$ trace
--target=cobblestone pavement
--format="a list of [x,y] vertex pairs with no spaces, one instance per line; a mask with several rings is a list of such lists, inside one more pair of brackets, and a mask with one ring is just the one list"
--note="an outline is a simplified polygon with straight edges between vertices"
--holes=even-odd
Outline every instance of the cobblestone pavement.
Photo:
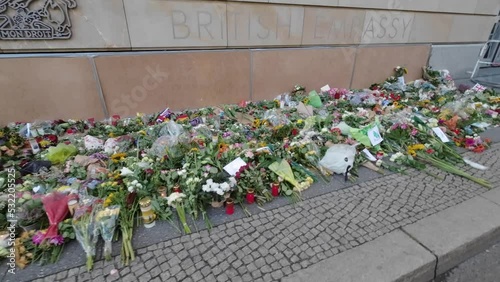
[[[445,173],[439,170],[433,170],[442,180],[418,171],[411,171],[406,175],[394,174],[388,175],[344,189],[306,200],[294,205],[288,205],[214,227],[211,231],[204,230],[196,233],[180,237],[137,250],[138,257],[130,266],[120,267],[120,258],[116,256],[113,262],[97,261],[92,273],[87,273],[85,266],[64,271],[35,281],[223,281],[275,281],[289,274],[374,239],[393,230],[416,221],[487,191],[486,189],[468,180]],[[466,153],[469,158],[489,167],[486,171],[466,169],[475,175],[489,180],[496,188],[500,182],[500,174],[496,173],[499,169],[500,144],[494,144],[491,149],[481,155]],[[116,267],[120,274],[110,276],[110,271]]]

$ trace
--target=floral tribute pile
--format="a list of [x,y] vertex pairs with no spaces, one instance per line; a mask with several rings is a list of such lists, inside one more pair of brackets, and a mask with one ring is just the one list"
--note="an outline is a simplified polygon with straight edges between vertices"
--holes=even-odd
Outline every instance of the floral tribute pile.
[[249,102],[243,100],[240,104],[174,112],[168,109],[156,115],[139,114],[132,118],[113,117],[104,121],[86,120],[62,120],[12,124],[0,129],[0,227],[3,231],[0,254],[6,256],[9,252],[7,229],[15,225],[17,232],[15,250],[17,266],[22,267],[34,262],[49,263],[57,261],[64,244],[71,240],[78,240],[87,256],[87,268],[91,270],[97,241],[101,238],[105,243],[104,257],[111,260],[111,241],[122,240],[121,259],[127,265],[135,256],[131,238],[138,223],[153,229],[157,220],[180,221],[179,232],[191,233],[193,219],[202,217],[210,228],[207,208],[223,208],[230,217],[238,204],[244,210],[247,205],[265,203],[279,196],[287,197],[293,202],[300,201],[302,192],[317,181],[330,181],[332,174],[339,174],[353,182],[361,165],[383,173],[383,169],[401,172],[410,167],[430,174],[434,167],[459,175],[486,187],[491,187],[487,181],[470,176],[456,166],[465,163],[479,169],[487,169],[463,158],[456,152],[455,147],[463,147],[478,153],[487,149],[490,142],[478,136],[486,127],[499,125],[500,95],[493,90],[477,85],[471,89],[456,87],[448,72],[423,67],[423,79],[405,83],[406,68],[397,67],[394,75],[382,83],[373,85],[368,89],[356,90],[322,87],[320,92],[305,90],[301,85],[271,101]]

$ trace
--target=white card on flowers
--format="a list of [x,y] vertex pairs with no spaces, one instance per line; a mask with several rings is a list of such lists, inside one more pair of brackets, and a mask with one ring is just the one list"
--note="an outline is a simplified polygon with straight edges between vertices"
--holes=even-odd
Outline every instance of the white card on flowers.
[[445,143],[450,142],[450,140],[449,139],[441,129],[442,128],[436,127],[432,128],[432,129],[436,135],[437,136],[441,139],[441,141]]
[[378,126],[375,126],[370,129],[369,129],[367,133],[368,137],[369,138],[372,145],[375,146],[379,144],[383,141],[383,139],[379,131]]
[[241,167],[246,165],[246,162],[242,159],[239,156],[238,158],[234,160],[228,164],[224,167],[224,170],[232,176],[233,176],[238,172]]
[[366,148],[363,150],[362,151],[364,154],[368,159],[368,160],[373,161],[377,161],[377,160],[370,151],[369,152]]

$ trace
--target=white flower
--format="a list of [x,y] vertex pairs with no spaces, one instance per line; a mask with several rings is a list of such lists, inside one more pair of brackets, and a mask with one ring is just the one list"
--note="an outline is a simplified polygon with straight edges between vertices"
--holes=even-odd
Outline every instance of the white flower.
[[253,152],[251,151],[247,151],[245,154],[245,156],[249,158],[253,158],[254,156]]
[[375,164],[378,168],[379,167],[382,165],[383,161],[379,159],[379,161],[378,159]]
[[137,185],[138,183],[138,181],[136,180],[134,180],[130,183],[133,185]]
[[206,182],[206,184],[211,185],[213,183],[213,179],[208,179]]
[[167,201],[169,206],[174,206],[173,204],[176,202],[180,202],[186,195],[182,193],[174,192],[167,197]]
[[231,187],[232,187],[237,184],[237,182],[235,178],[234,177],[230,177],[229,180]]
[[177,172],[179,176],[185,175],[187,171],[184,169],[182,170],[181,170]]
[[216,192],[217,194],[222,196],[223,194],[224,196],[224,191],[220,189],[217,189]]
[[221,184],[220,187],[222,190],[227,191],[231,188],[230,187],[228,183],[225,182]]
[[126,176],[133,175],[134,173],[133,171],[126,167],[124,167],[120,169],[120,175],[122,176]]
[[133,186],[129,186],[128,189],[129,193],[133,193],[134,191],[134,187]]
[[206,185],[202,185],[202,190],[205,192],[209,192],[210,190],[209,186],[205,184]]
[[142,184],[138,183],[137,185],[136,183],[136,187],[141,188],[139,189],[143,188]]

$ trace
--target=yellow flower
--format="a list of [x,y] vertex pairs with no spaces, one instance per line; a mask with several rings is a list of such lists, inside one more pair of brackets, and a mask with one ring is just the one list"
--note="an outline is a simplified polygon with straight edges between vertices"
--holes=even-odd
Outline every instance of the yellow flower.
[[4,136],[4,132],[2,131],[0,131],[0,138],[3,138]]
[[302,124],[303,122],[302,118],[301,120],[300,118],[298,121],[297,119],[297,124]]
[[39,145],[43,148],[48,146],[50,145],[50,141],[46,140],[41,140]]
[[140,132],[139,130],[139,134],[143,135],[147,135],[146,134],[145,130],[141,130]]
[[260,142],[259,145],[260,147],[264,147],[267,146],[266,142]]
[[116,153],[111,156],[112,161],[115,162],[115,163],[120,161],[124,159],[127,155],[126,153]]
[[409,154],[414,157],[416,156],[416,152],[414,150],[408,149],[408,154]]
[[107,135],[110,137],[115,137],[115,134],[112,132],[111,132]]
[[443,103],[446,99],[445,97],[440,97],[438,100],[439,103]]
[[262,124],[261,123],[260,119],[254,119],[253,123],[253,127],[257,128],[258,127]]
[[280,105],[280,101],[276,99],[274,101],[277,107],[281,106]]
[[190,150],[192,152],[199,152],[199,149],[195,147]]
[[304,98],[303,103],[307,105],[309,103],[309,99],[308,98]]

